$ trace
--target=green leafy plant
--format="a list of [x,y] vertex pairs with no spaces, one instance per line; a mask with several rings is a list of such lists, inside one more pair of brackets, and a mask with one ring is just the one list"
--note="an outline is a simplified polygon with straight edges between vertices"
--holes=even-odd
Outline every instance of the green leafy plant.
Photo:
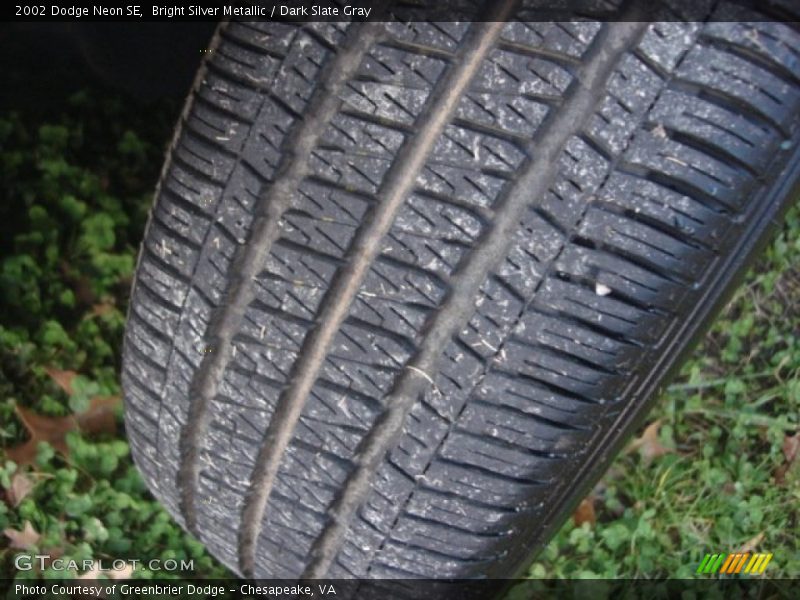
[[[8,198],[0,207],[0,247],[0,313],[10,316],[0,327],[0,444],[12,453],[31,435],[20,416],[35,415],[44,440],[33,443],[20,454],[30,457],[30,466],[20,466],[9,460],[0,462],[0,567],[6,577],[30,578],[75,575],[50,569],[17,571],[12,562],[19,553],[46,554],[68,561],[142,561],[130,575],[141,578],[158,577],[219,576],[227,574],[194,538],[183,532],[146,490],[132,462],[119,413],[111,427],[91,425],[92,410],[120,394],[118,376],[125,307],[136,254],[163,154],[163,144],[170,134],[175,107],[143,113],[115,100],[99,100],[84,92],[72,97],[59,117],[42,124],[36,114],[10,114],[0,119],[0,182]],[[151,560],[193,561],[194,572],[151,571],[146,564]]]

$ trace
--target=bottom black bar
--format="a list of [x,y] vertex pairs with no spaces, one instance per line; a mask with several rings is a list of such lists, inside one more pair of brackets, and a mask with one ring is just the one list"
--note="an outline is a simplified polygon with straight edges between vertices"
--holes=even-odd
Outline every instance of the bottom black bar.
[[191,600],[209,598],[228,600],[266,599],[271,600],[392,600],[396,599],[433,600],[479,600],[488,599],[527,600],[552,599],[563,600],[589,598],[593,600],[676,599],[789,599],[800,598],[800,579],[785,579],[739,578],[712,579],[618,580],[387,580],[313,580],[309,581],[179,580],[0,580],[1,597],[8,600],[103,598],[107,600]]

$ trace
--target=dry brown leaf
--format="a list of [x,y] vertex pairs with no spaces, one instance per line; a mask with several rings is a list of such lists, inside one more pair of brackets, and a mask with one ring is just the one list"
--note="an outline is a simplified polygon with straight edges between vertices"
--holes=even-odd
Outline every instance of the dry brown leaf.
[[26,496],[32,491],[34,484],[32,480],[24,473],[18,471],[14,473],[11,479],[11,485],[7,492],[7,496],[10,503],[13,507],[17,507]]
[[792,469],[800,455],[800,431],[792,436],[785,436],[782,446],[782,450],[786,461],[776,469],[774,475],[777,484],[782,484],[785,482],[787,473]]
[[124,567],[120,569],[115,569],[101,570],[101,565],[99,561],[94,561],[90,569],[78,576],[77,579],[86,580],[94,580],[103,575],[111,579],[129,579],[133,575],[134,567],[132,563],[126,563]]
[[82,276],[73,280],[72,283],[77,303],[83,306],[90,306],[96,302],[96,297],[89,278]]
[[134,571],[134,567],[132,563],[126,563],[125,568],[113,570],[107,575],[112,579],[130,579],[132,576]]
[[735,553],[748,553],[752,552],[759,547],[765,536],[765,532],[761,532],[741,545],[738,549],[735,550]]
[[111,302],[102,302],[93,305],[90,312],[91,315],[101,317],[111,312],[115,309],[115,305]]
[[792,436],[785,436],[782,448],[785,458],[788,463],[793,463],[798,458],[798,454],[800,454],[800,432],[799,432]]
[[104,433],[114,433],[116,429],[115,409],[120,405],[121,401],[120,396],[98,396],[91,399],[89,407],[86,411],[79,413],[75,415],[80,430],[85,433],[89,434]]
[[66,436],[69,432],[79,430],[88,434],[108,432],[113,433],[116,428],[114,410],[121,399],[117,396],[99,396],[91,399],[89,408],[84,412],[64,417],[50,417],[39,415],[28,409],[15,404],[15,411],[30,435],[30,439],[22,444],[6,450],[7,456],[20,466],[33,464],[36,458],[38,442],[48,442],[56,451],[68,457],[68,450],[66,442]]
[[55,547],[49,547],[42,550],[42,554],[43,558],[41,563],[44,568],[49,568],[52,564],[52,562],[60,558],[64,555],[64,549],[59,546]]
[[9,528],[4,530],[4,535],[10,540],[9,544],[9,548],[15,549],[28,550],[36,546],[41,536],[33,527],[29,521],[25,521],[22,531]]
[[35,461],[38,443],[44,441],[50,443],[57,452],[67,455],[67,449],[65,438],[67,433],[77,428],[77,421],[73,416],[61,417],[48,417],[39,415],[30,410],[15,404],[15,412],[30,435],[29,440],[6,451],[8,457],[19,465],[29,465]]
[[98,301],[91,284],[91,280],[88,276],[79,273],[72,269],[66,261],[61,261],[59,266],[64,280],[73,290],[77,303],[82,306],[91,306]]
[[72,381],[77,375],[76,371],[66,370],[60,370],[49,367],[45,367],[45,371],[50,378],[64,391],[69,395],[72,395],[73,391],[72,386]]
[[627,450],[627,454],[638,450],[640,454],[647,463],[656,458],[671,453],[675,453],[673,449],[663,446],[660,442],[658,434],[662,421],[658,419],[646,427],[642,435],[631,442]]
[[98,578],[102,572],[99,567],[98,562],[94,562],[91,568],[83,573],[77,575],[76,579],[81,580],[94,580]]
[[594,497],[590,496],[582,500],[582,501],[573,514],[573,520],[576,526],[580,527],[583,523],[587,522],[592,526],[594,526],[596,522],[596,515],[594,505]]

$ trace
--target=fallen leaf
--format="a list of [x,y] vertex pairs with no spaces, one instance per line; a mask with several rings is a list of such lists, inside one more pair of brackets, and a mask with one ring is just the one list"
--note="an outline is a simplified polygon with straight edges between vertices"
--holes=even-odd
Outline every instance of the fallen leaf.
[[35,461],[38,443],[43,441],[48,443],[57,451],[65,455],[68,453],[65,439],[66,433],[77,429],[77,421],[73,416],[61,417],[48,417],[39,415],[26,408],[15,404],[15,412],[30,435],[27,441],[6,451],[8,457],[19,465],[29,465]]
[[4,530],[4,535],[10,539],[9,548],[15,549],[28,550],[35,546],[38,542],[41,536],[33,527],[29,521],[25,521],[22,531],[9,528]]
[[642,435],[631,442],[626,452],[630,453],[638,450],[640,454],[647,463],[656,458],[671,453],[675,453],[673,449],[663,446],[660,442],[658,435],[662,420],[658,419],[646,427]]
[[75,415],[80,431],[87,434],[108,433],[114,433],[116,429],[115,409],[120,405],[121,400],[120,396],[96,396],[90,400],[89,408],[85,411]]
[[794,462],[797,458],[800,451],[800,432],[799,432],[792,436],[785,436],[782,448],[785,458],[788,463]]
[[15,411],[30,435],[30,439],[22,444],[6,450],[7,456],[20,466],[33,464],[35,460],[39,442],[47,442],[57,451],[65,456],[69,456],[66,441],[66,435],[72,431],[81,431],[88,434],[101,433],[113,433],[116,429],[114,410],[121,400],[118,396],[99,396],[91,399],[89,407],[85,412],[63,417],[50,417],[39,415],[28,409],[15,404]]
[[80,305],[87,306],[93,305],[97,299],[95,294],[92,288],[91,281],[87,276],[76,274],[67,262],[61,261],[60,267],[64,280],[72,287],[77,301]]
[[134,567],[132,563],[126,563],[125,567],[121,569],[117,569],[113,570],[108,576],[112,579],[130,579],[132,576],[134,571]]
[[91,305],[97,300],[90,281],[87,277],[81,276],[73,281],[74,291],[77,302],[81,305],[86,306]]
[[[97,580],[100,576],[104,576],[111,580],[118,580],[129,579],[133,576],[134,568],[133,563],[126,563],[124,567],[120,569],[101,570],[99,561],[94,561],[90,569],[83,573],[77,576],[77,580],[92,581]],[[97,584],[88,584],[92,590],[92,594],[99,597],[104,597],[105,586],[100,586]]]
[[741,545],[738,549],[735,550],[735,553],[749,553],[753,551],[758,547],[765,537],[765,533],[761,532]]
[[32,490],[34,486],[33,481],[24,473],[18,471],[14,473],[11,479],[11,485],[7,492],[7,496],[10,503],[13,507],[17,507],[21,502]]
[[118,575],[119,571],[100,571],[94,564],[92,569],[76,578],[85,582],[82,587],[86,589],[85,597],[100,598],[107,598],[110,588],[104,583],[95,582],[102,574],[110,580],[127,579],[132,575]]
[[111,312],[115,309],[115,305],[111,302],[102,302],[93,305],[91,309],[90,314],[93,316],[101,317]]
[[77,375],[76,371],[66,370],[60,370],[49,367],[45,367],[45,371],[50,378],[64,391],[69,395],[73,395],[72,382]]
[[106,588],[104,584],[98,583],[94,583],[102,573],[96,566],[96,564],[93,564],[91,569],[82,574],[77,576],[77,580],[81,580],[87,582],[81,586],[85,589],[86,597],[106,598]]
[[592,526],[594,526],[596,522],[596,517],[594,505],[594,497],[590,496],[581,501],[581,502],[573,514],[573,520],[576,526],[579,527],[584,523],[588,522]]
[[38,560],[36,565],[41,564],[45,568],[49,568],[52,564],[52,562],[60,558],[64,555],[64,549],[58,546],[56,547],[49,547],[42,550],[42,558],[40,564]]
[[97,561],[92,563],[91,568],[83,573],[77,576],[77,580],[93,580],[97,579],[102,572]]
[[787,473],[797,464],[797,459],[800,454],[800,431],[792,436],[785,436],[782,446],[785,462],[775,470],[774,475],[776,483],[781,484],[785,483]]

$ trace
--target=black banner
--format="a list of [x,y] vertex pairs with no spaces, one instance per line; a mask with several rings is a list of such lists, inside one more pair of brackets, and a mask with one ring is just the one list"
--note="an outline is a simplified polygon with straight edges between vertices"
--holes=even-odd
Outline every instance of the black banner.
[[[477,0],[234,0],[227,1],[195,0],[189,3],[159,2],[146,2],[142,0],[100,0],[96,3],[84,4],[66,1],[18,1],[0,8],[0,20],[8,22],[79,22],[84,21],[105,22],[171,22],[216,21],[227,19],[298,21],[375,21],[398,20],[403,22],[426,21],[483,21],[491,3]],[[711,0],[670,0],[666,2],[646,0],[520,0],[515,18],[528,21],[615,20],[641,20],[684,21],[703,20],[709,9],[716,7],[712,18],[719,21],[764,20],[794,21],[800,18],[800,13],[794,0],[728,0],[722,3]],[[757,7],[760,13],[750,13],[747,7]]]
[[10,600],[103,598],[109,600],[137,600],[214,598],[224,600],[395,600],[485,600],[505,598],[509,600],[543,600],[553,598],[564,600],[588,598],[595,600],[611,599],[615,600],[706,599],[794,599],[800,597],[800,580],[774,580],[757,577],[732,577],[728,578],[645,580],[323,580],[295,581],[270,580],[256,581],[232,580],[95,580],[80,579],[64,580],[0,580],[1,597]]

